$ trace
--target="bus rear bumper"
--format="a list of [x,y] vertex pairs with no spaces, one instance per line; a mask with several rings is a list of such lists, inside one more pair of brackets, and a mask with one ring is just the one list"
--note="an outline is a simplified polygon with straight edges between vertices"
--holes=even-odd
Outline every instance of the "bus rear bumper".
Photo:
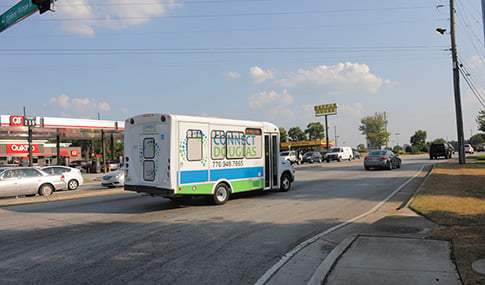
[[125,184],[124,187],[125,190],[138,192],[139,193],[145,193],[149,194],[153,196],[161,196],[167,198],[174,197],[174,190],[172,189],[167,189],[150,186],[134,185],[129,185]]

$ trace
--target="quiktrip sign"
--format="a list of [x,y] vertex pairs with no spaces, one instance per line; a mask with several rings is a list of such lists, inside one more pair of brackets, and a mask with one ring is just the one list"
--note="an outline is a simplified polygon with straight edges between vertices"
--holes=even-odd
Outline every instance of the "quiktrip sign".
[[[7,144],[7,154],[28,154],[29,152],[29,145],[27,144]],[[32,153],[38,153],[39,151],[38,144],[33,144],[32,147]]]
[[24,124],[24,117],[19,115],[11,115],[10,118],[10,125],[13,126],[23,126]]

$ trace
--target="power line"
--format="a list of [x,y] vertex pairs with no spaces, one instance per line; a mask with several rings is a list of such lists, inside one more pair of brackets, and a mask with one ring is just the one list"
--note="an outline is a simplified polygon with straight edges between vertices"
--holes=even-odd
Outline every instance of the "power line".
[[31,55],[118,55],[136,55],[159,54],[254,54],[277,53],[345,53],[380,53],[384,52],[395,53],[401,53],[405,52],[414,53],[421,53],[425,51],[434,52],[442,50],[442,47],[414,46],[376,46],[372,47],[281,47],[258,47],[236,48],[91,48],[47,49],[0,49],[0,56],[9,56],[20,55],[24,56]]
[[67,18],[56,18],[38,19],[34,21],[52,21],[56,22],[61,21],[65,22],[84,21],[98,21],[127,20],[154,19],[174,19],[197,18],[209,18],[232,17],[266,16],[281,16],[304,15],[316,15],[338,13],[370,12],[379,11],[406,10],[426,9],[430,9],[430,6],[416,6],[414,7],[381,8],[343,9],[327,10],[288,11],[272,12],[237,13],[217,14],[182,15],[146,16],[135,16],[113,17],[89,17]]

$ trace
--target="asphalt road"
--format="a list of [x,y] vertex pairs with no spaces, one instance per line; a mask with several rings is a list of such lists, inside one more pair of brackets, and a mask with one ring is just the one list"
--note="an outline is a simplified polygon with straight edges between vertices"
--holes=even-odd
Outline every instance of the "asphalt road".
[[436,163],[424,157],[404,157],[402,169],[375,171],[364,171],[362,161],[323,163],[297,167],[297,180],[288,193],[272,192],[246,194],[235,197],[223,206],[214,206],[201,199],[180,205],[168,200],[129,192],[122,194],[0,208],[0,284],[253,284],[286,253],[302,241],[370,210],[416,173],[423,164]]

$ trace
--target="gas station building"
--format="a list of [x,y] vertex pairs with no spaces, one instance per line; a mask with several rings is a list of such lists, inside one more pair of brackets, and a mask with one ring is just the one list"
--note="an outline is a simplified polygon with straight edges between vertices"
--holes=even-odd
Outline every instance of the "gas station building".
[[[0,165],[29,165],[32,159],[32,165],[41,166],[55,164],[67,165],[74,160],[89,160],[90,153],[82,153],[81,147],[77,146],[71,146],[73,141],[78,140],[84,140],[88,139],[101,141],[104,149],[105,140],[123,139],[124,131],[124,121],[95,120],[87,119],[46,117],[39,117],[16,115],[0,115]],[[98,160],[105,161],[111,158],[101,157],[105,155],[102,153],[97,154]],[[31,152],[32,158],[29,157]]]

